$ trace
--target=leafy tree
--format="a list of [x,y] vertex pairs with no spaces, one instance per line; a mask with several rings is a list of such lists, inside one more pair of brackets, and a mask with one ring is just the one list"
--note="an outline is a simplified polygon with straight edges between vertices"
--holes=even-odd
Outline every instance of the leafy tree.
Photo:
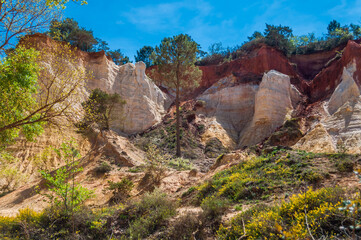
[[20,130],[29,141],[35,136],[42,132],[42,122],[37,120],[41,117],[36,113],[28,115],[32,110],[37,107],[36,96],[35,96],[38,92],[37,75],[39,71],[39,67],[36,61],[38,54],[34,49],[26,49],[22,47],[18,47],[10,56],[6,57],[0,65],[0,132],[0,144],[9,143],[20,134]]
[[113,61],[116,65],[123,65],[132,61],[129,60],[129,57],[125,56],[120,49],[118,49],[116,50],[107,52],[107,55],[111,57]]
[[84,122],[86,126],[92,123],[97,123],[101,129],[106,129],[107,131],[110,127],[110,119],[114,109],[118,105],[122,105],[126,103],[120,96],[120,95],[115,93],[113,94],[109,94],[99,89],[94,89],[90,95],[88,100],[82,104],[84,109],[86,113],[85,117]]
[[[4,54],[5,50],[16,45],[16,39],[26,34],[43,30],[44,28],[48,26],[53,19],[58,17],[59,13],[59,9],[50,7],[47,3],[55,2],[52,4],[57,4],[56,1],[46,0],[0,0],[0,54]],[[63,5],[67,2],[63,0]]]
[[90,52],[93,50],[95,45],[98,44],[97,40],[94,38],[93,33],[91,30],[87,30],[84,28],[80,28],[78,29],[77,29],[69,35],[69,43],[74,46],[78,48],[83,51]]
[[[58,40],[65,41],[78,48],[83,51],[89,52],[93,50],[98,43],[97,39],[93,36],[93,32],[84,28],[80,28],[78,24],[73,18],[67,18],[62,21],[54,20],[51,23],[49,30],[49,34],[53,39]],[[99,43],[102,44],[104,43]]]
[[79,29],[79,26],[77,22],[72,18],[67,18],[62,21],[56,20],[51,21],[51,23],[49,29],[49,36],[53,38],[54,40],[65,41],[69,42],[69,36],[78,29]]
[[[72,116],[82,96],[81,91],[85,84],[85,81],[88,77],[84,69],[78,67],[76,58],[69,45],[59,44],[54,46],[51,50],[47,49],[43,49],[38,52],[30,47],[32,46],[39,49],[36,45],[30,44],[25,47],[27,41],[25,40],[23,44],[16,48],[13,53],[6,57],[0,65],[0,144],[7,144],[13,141],[22,132],[29,141],[42,132],[44,123],[51,123],[60,126],[64,124],[64,118],[71,121],[74,120]],[[63,120],[58,121],[61,117]]]
[[264,37],[261,32],[257,31],[256,31],[249,37],[247,37],[249,41],[251,41],[255,39],[259,39]]
[[335,31],[341,27],[340,23],[335,20],[332,20],[327,27],[328,32],[328,36],[330,37],[334,36]]
[[152,53],[153,53],[154,49],[153,47],[149,46],[143,46],[139,51],[138,49],[137,54],[135,57],[134,55],[135,59],[136,62],[143,61],[146,65],[147,68],[153,65],[152,59],[150,58]]
[[216,54],[223,55],[224,51],[225,51],[221,42],[216,42],[218,43],[214,43],[209,46],[208,49],[210,55],[214,55]]
[[181,93],[197,86],[201,78],[202,74],[201,70],[197,67],[195,65],[198,49],[198,45],[188,34],[182,34],[168,38],[164,38],[159,46],[156,47],[152,55],[152,59],[157,67],[152,74],[154,78],[159,80],[169,87],[175,89],[176,95],[175,103],[176,105],[176,139],[177,144],[176,155],[181,157],[180,140],[180,114],[179,110]]
[[96,37],[97,45],[94,47],[95,51],[104,51],[106,52],[110,50],[110,49],[107,42],[101,39],[97,38]]
[[266,28],[264,32],[265,40],[265,41],[267,45],[275,47],[285,53],[290,53],[292,46],[289,40],[293,36],[292,31],[292,29],[286,26],[279,25],[279,26],[272,25],[266,24]]
[[92,197],[92,191],[89,190],[83,187],[79,184],[75,182],[75,174],[83,170],[80,166],[78,168],[80,155],[78,150],[77,150],[73,141],[69,141],[62,144],[60,148],[55,150],[59,158],[65,160],[65,166],[58,169],[54,175],[47,171],[39,171],[44,179],[47,180],[48,189],[50,193],[41,194],[48,198],[49,202],[54,205],[61,208],[64,211],[65,215],[73,214],[86,200]]
[[357,39],[359,39],[361,36],[361,27],[358,25],[352,24],[351,22],[350,26],[351,32],[352,30],[353,36]]
[[[64,9],[66,4],[70,1],[68,0],[46,0],[46,4],[51,7],[55,7],[53,6],[59,7]],[[86,0],[73,0],[73,2],[80,2],[82,6],[83,5],[88,3],[87,2]]]

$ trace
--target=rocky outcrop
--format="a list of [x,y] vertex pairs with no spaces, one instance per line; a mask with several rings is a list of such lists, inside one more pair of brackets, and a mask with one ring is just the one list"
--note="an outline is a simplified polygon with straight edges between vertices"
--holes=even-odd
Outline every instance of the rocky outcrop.
[[328,104],[328,110],[331,115],[335,113],[338,109],[346,103],[346,102],[355,100],[360,94],[359,88],[358,87],[352,76],[355,70],[355,64],[351,64],[348,68],[344,68],[341,82],[337,87],[331,97]]
[[355,82],[360,86],[361,84],[361,45],[353,41],[349,41],[344,49],[340,51],[331,59],[328,62],[309,84],[307,91],[308,96],[309,96],[311,101],[314,102],[322,100],[329,98],[341,81],[341,77],[343,73],[343,68],[349,66],[350,62],[354,62],[355,66],[355,70],[352,76]]
[[121,66],[117,66],[106,58],[105,53],[96,59],[92,59],[84,58],[84,65],[88,70],[93,72],[94,78],[88,81],[88,85],[89,89],[93,89],[97,88],[110,93],[118,93],[127,103],[123,106],[118,106],[111,117],[110,128],[117,132],[123,132],[129,134],[139,133],[160,122],[163,116],[171,103],[171,98],[160,90],[145,74],[145,65],[142,61],[135,64],[129,63]]
[[[123,106],[120,104],[116,106],[110,121],[110,128],[118,133],[122,132],[128,134],[133,134],[141,132],[160,122],[162,117],[166,112],[172,101],[170,97],[159,89],[145,74],[145,64],[141,62],[134,64],[130,63],[120,66],[116,65],[112,60],[107,57],[104,51],[93,53],[83,52],[74,48],[74,51],[78,59],[76,67],[84,68],[94,76],[88,79],[86,89],[89,94],[92,89],[98,88],[109,93],[118,93],[127,103]],[[47,48],[51,49],[53,45],[64,43],[53,40],[45,35],[39,34],[35,34],[27,37],[25,41],[31,43],[36,43],[35,47],[43,48]],[[84,90],[85,95],[88,94]],[[75,114],[80,114],[80,111]]]
[[259,48],[255,49],[250,53],[238,59],[218,65],[200,66],[200,68],[203,72],[202,80],[199,87],[196,91],[197,93],[201,93],[210,87],[221,79],[228,77],[233,77],[236,84],[242,84],[251,83],[258,84],[261,82],[263,73],[271,70],[275,70],[290,76],[293,84],[297,85],[298,88],[302,89],[301,85],[304,84],[298,79],[300,79],[294,67],[283,53],[271,47],[263,45]]
[[337,48],[329,51],[325,51],[313,53],[312,54],[292,55],[290,58],[290,62],[291,62],[295,65],[300,76],[306,80],[312,80],[325,66],[325,65],[337,55],[337,51],[341,50],[345,46],[341,46]]
[[324,111],[321,109],[317,112],[323,112],[319,123],[308,132],[294,147],[303,150],[317,152],[330,152],[341,151],[341,147],[345,149],[350,153],[361,153],[361,101],[359,88],[353,77],[357,70],[355,61],[351,61],[347,68],[344,68],[340,83],[336,88],[329,100],[323,103]]
[[255,98],[255,109],[253,118],[249,126],[242,132],[239,144],[241,147],[246,146],[250,146],[256,144],[272,134],[276,129],[283,124],[287,117],[293,109],[291,98],[291,85],[289,76],[272,70],[264,75]]
[[210,88],[197,99],[204,101],[205,105],[204,110],[200,113],[204,113],[207,117],[215,119],[214,120],[211,126],[217,129],[219,128],[218,124],[225,130],[234,142],[238,141],[239,134],[245,127],[254,114],[255,95],[258,89],[258,85],[250,84],[244,84],[233,87],[229,87],[219,90],[215,87]]
[[[302,99],[301,95],[297,89],[291,85],[289,76],[273,70],[265,74],[260,85],[251,83],[235,85],[231,78],[226,78],[219,81],[197,98],[204,102],[205,107],[198,111],[199,114],[205,114],[208,118],[212,120],[208,126],[205,135],[208,136],[217,137],[226,146],[233,145],[232,142],[241,147],[253,145],[271,135],[274,130],[282,125],[285,120]],[[224,131],[229,135],[233,141],[231,141],[224,137]],[[209,132],[216,132],[219,136],[212,134]]]
[[310,152],[319,153],[325,152],[332,153],[336,151],[335,145],[334,145],[332,137],[330,135],[323,124],[317,124],[309,133],[298,141],[293,147],[297,149],[306,151]]

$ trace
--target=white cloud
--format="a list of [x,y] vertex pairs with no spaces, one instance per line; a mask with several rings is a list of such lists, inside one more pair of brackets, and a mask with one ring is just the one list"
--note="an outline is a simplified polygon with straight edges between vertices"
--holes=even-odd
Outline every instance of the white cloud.
[[356,0],[352,1],[348,0],[342,0],[340,4],[328,10],[328,15],[335,19],[339,21],[342,20],[351,22],[354,21],[354,23],[359,23],[360,18],[361,12],[361,0]]
[[212,8],[208,3],[202,0],[185,0],[187,1],[182,1],[170,3],[164,3],[156,5],[149,5],[137,8],[133,8],[128,12],[122,14],[126,20],[135,25],[142,30],[150,32],[155,31],[170,29],[170,28],[181,29],[184,27],[182,23],[184,22],[184,11],[189,11],[198,16],[205,16],[209,14]]
[[156,5],[149,5],[137,8],[134,8],[127,12],[122,14],[125,19],[139,29],[146,32],[158,34],[159,33],[171,35],[182,33],[187,33],[197,42],[201,44],[205,50],[211,43],[222,41],[226,46],[228,42],[233,44],[239,40],[239,32],[237,33],[234,26],[234,21],[236,17],[225,17],[219,12],[208,2],[204,0],[185,0],[171,3],[164,3]]

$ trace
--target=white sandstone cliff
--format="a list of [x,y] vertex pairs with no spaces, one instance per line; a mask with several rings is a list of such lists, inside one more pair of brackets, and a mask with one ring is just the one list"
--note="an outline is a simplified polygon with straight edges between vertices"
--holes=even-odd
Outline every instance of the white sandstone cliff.
[[[353,74],[356,68],[355,63],[353,62],[346,68],[344,68],[341,81],[337,87],[329,100],[324,102],[324,111],[320,110],[319,112],[323,112],[320,122],[305,135],[294,147],[303,150],[317,152],[333,152],[340,151],[341,147],[346,149],[350,153],[361,153],[361,101],[359,88],[353,78]],[[325,130],[323,134],[314,134],[314,132],[321,128]],[[324,147],[326,145],[329,147]]]
[[142,61],[135,64],[130,63],[120,66],[118,66],[111,61],[104,54],[95,59],[86,59],[82,61],[87,70],[93,73],[94,78],[90,79],[87,85],[89,90],[97,88],[109,93],[117,93],[127,102],[124,106],[116,108],[110,119],[110,125],[111,129],[117,132],[123,132],[129,134],[139,133],[160,122],[163,116],[171,103],[171,98],[163,92],[146,76],[145,71],[146,66]]
[[[291,85],[289,76],[283,74],[273,70],[264,74],[261,84],[241,84],[229,87],[219,86],[218,82],[197,99],[205,101],[205,106],[200,113],[205,114],[208,118],[212,119],[205,134],[216,138],[216,134],[210,134],[208,130],[216,129],[219,134],[219,138],[223,143],[231,142],[223,136],[226,131],[236,146],[250,146],[256,144],[272,134],[274,130],[282,125],[289,114],[297,105],[301,100],[301,95],[295,87]],[[233,144],[224,144],[226,147]]]

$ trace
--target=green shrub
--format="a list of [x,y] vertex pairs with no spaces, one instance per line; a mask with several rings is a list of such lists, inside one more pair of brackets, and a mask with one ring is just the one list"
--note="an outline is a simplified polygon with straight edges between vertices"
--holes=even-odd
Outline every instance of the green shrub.
[[324,176],[315,170],[313,169],[307,169],[301,173],[301,179],[306,181],[310,183],[317,183],[324,179]]
[[256,157],[254,156],[226,170],[216,173],[209,182],[206,182],[197,188],[198,193],[196,197],[199,203],[204,198],[208,196],[218,196],[230,199],[235,202],[240,202],[244,200],[264,200],[276,192],[281,188],[285,191],[293,189],[308,183],[317,183],[329,174],[327,170],[319,169],[312,166],[314,159],[324,157],[316,154],[299,151],[291,151],[283,149],[271,148],[269,154]]
[[158,148],[154,145],[149,145],[146,152],[146,163],[144,171],[145,171],[145,177],[142,179],[145,180],[151,185],[159,185],[161,181],[161,180],[164,176],[166,169],[165,164],[169,161],[170,157],[169,155],[164,153]]
[[117,203],[129,197],[130,195],[130,193],[134,186],[134,183],[130,180],[128,178],[124,178],[119,182],[108,181],[109,186],[108,189],[109,190],[113,192],[113,197],[112,195],[111,202],[113,203]]
[[223,146],[222,142],[217,138],[212,138],[208,140],[207,140],[204,152],[205,152],[205,155],[210,158],[215,158],[219,156],[220,154],[229,152],[229,150]]
[[159,190],[155,190],[153,193],[147,194],[134,206],[127,210],[123,214],[123,221],[130,222],[127,232],[127,235],[132,239],[142,239],[148,236],[158,230],[163,226],[165,226],[166,220],[170,217],[176,215],[176,206],[165,194],[160,192]]
[[64,211],[65,215],[72,214],[80,208],[85,201],[93,196],[93,192],[83,187],[78,183],[75,182],[75,173],[82,171],[82,168],[78,167],[79,162],[77,160],[80,156],[79,151],[75,148],[75,144],[72,140],[68,142],[64,142],[59,149],[55,149],[55,150],[61,160],[63,158],[66,165],[56,170],[55,174],[51,173],[47,171],[41,171],[42,177],[46,180],[49,192],[49,193],[39,193],[46,197],[51,205],[57,206]]
[[192,163],[187,159],[181,158],[176,158],[171,160],[170,160],[168,164],[169,166],[170,167],[175,169],[179,171],[182,171],[189,170],[193,169]]
[[228,209],[229,204],[229,200],[222,198],[216,197],[212,196],[214,197],[208,197],[202,200],[201,207],[203,211],[202,217],[207,220],[212,220],[219,219],[224,213],[224,211]]
[[219,239],[237,239],[243,236],[247,236],[247,239],[306,239],[310,238],[310,232],[316,239],[327,237],[336,236],[336,234],[342,234],[339,228],[347,218],[342,216],[339,209],[345,192],[338,188],[324,188],[319,190],[314,191],[310,189],[304,193],[292,196],[289,202],[283,202],[281,205],[273,207],[256,207],[238,215],[232,220],[229,227],[220,226],[217,235]]
[[194,232],[196,232],[201,226],[201,224],[199,218],[200,217],[193,213],[184,213],[184,215],[180,216],[171,226],[169,230],[166,234],[165,239],[183,240],[187,240],[192,239]]
[[[114,110],[118,107],[122,107],[126,102],[126,101],[122,99],[120,95],[116,93],[112,94],[109,94],[99,89],[94,89],[91,93],[88,100],[82,103],[85,113],[84,119],[77,125],[81,129],[85,129],[93,123],[97,123],[101,130],[108,130],[110,127],[110,120],[112,116]],[[117,116],[118,118],[121,116]],[[122,111],[117,111],[120,112]]]
[[104,161],[102,161],[94,170],[96,174],[104,174],[110,172],[112,169],[111,165],[108,163]]

